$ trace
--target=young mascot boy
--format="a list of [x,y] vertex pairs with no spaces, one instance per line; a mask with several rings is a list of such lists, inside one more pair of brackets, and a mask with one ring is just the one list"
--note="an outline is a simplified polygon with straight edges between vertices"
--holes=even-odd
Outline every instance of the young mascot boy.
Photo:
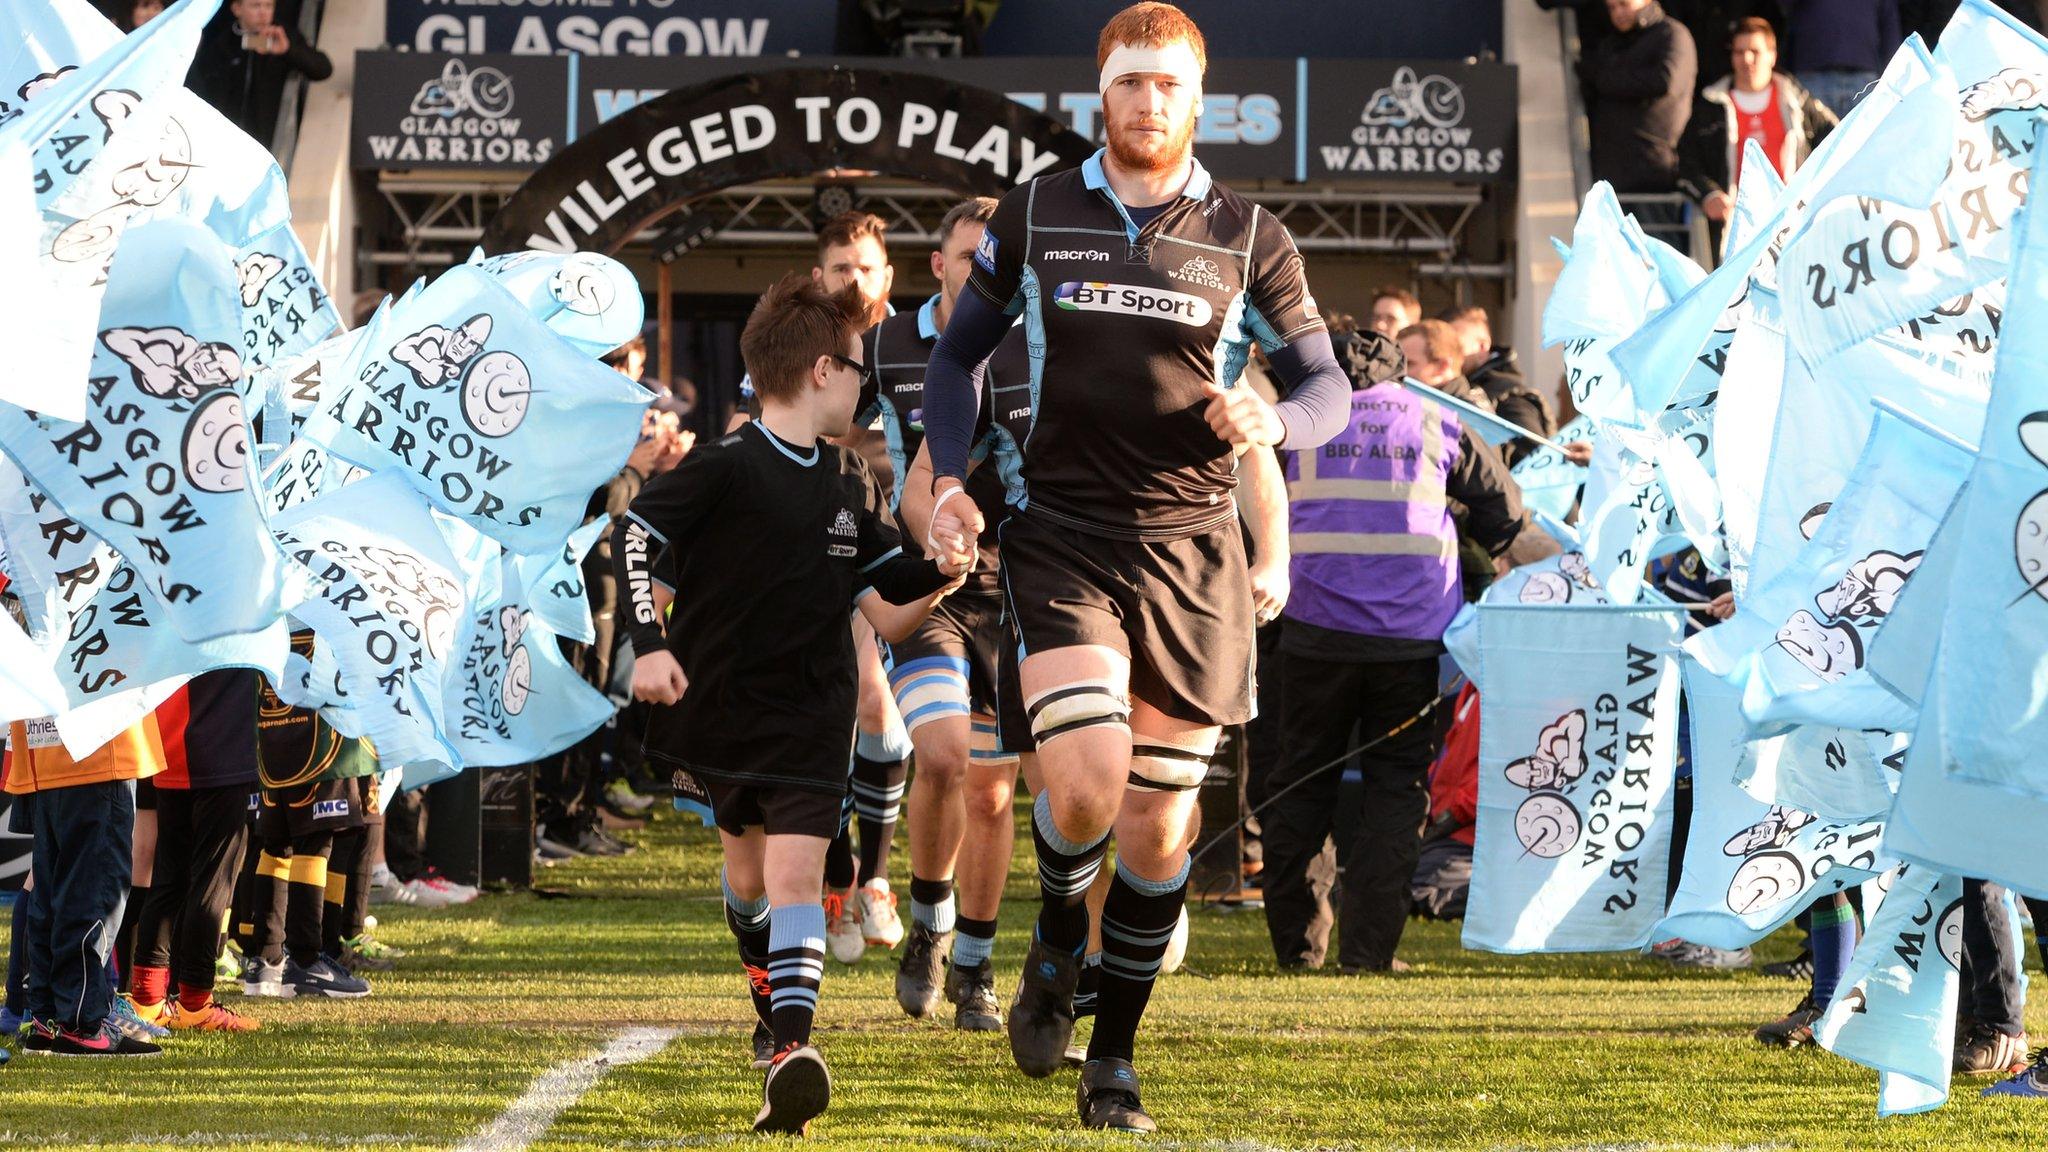
[[[756,1131],[798,1133],[828,1105],[831,1081],[822,1057],[809,1043],[826,945],[820,886],[826,850],[838,827],[855,724],[856,670],[846,614],[856,606],[885,640],[901,640],[964,575],[974,555],[964,541],[949,540],[937,562],[904,555],[881,488],[857,454],[827,442],[846,433],[868,369],[861,361],[862,310],[851,294],[828,295],[807,277],[790,276],[759,301],[742,334],[742,354],[762,403],[761,419],[690,455],[679,468],[648,483],[615,530],[614,559],[636,650],[635,696],[658,705],[648,722],[646,754],[702,783],[722,836],[726,911],[773,1044]],[[675,590],[673,613],[665,632],[654,590],[654,561],[665,548]]]

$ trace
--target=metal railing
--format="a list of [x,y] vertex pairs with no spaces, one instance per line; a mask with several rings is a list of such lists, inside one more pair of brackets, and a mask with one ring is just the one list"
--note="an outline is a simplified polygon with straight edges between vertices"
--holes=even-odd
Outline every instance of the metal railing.
[[[304,74],[292,70],[287,77],[281,97],[277,120],[270,148],[281,169],[289,173],[298,140],[301,114],[309,81]],[[317,48],[324,0],[304,0],[299,19],[299,33],[307,44]]]

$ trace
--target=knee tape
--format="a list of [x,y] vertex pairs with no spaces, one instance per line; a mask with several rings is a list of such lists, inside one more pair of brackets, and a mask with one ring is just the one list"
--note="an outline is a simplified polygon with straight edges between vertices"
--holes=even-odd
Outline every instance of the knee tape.
[[1020,762],[1017,753],[1002,749],[998,725],[994,721],[976,717],[972,722],[970,741],[970,765],[976,767],[1013,768]]
[[1186,791],[1199,787],[1206,775],[1217,741],[1216,735],[1209,734],[1199,743],[1185,742],[1178,745],[1154,738],[1138,737],[1134,740],[1128,785],[1132,788],[1157,791]]
[[[966,661],[947,657],[931,657],[907,662],[892,670],[891,681],[898,707],[907,731],[914,732],[920,725],[949,716],[967,716],[971,714]],[[869,755],[870,760],[889,758]]]
[[1040,746],[1058,736],[1088,727],[1110,726],[1128,729],[1129,703],[1109,684],[1101,682],[1083,682],[1050,690],[1025,703],[1033,736]]

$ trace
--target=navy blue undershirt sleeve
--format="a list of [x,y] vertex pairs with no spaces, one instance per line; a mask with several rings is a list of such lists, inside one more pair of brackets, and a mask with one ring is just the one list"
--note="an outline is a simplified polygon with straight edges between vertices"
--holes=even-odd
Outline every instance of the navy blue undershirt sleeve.
[[931,355],[924,383],[923,404],[924,435],[935,477],[965,478],[977,421],[985,364],[1013,324],[1013,318],[977,292],[962,291],[957,298],[947,323]]
[[1287,450],[1311,450],[1328,442],[1344,429],[1350,413],[1350,381],[1336,361],[1330,335],[1324,330],[1305,333],[1290,343],[1268,352],[1268,358],[1287,398],[1275,406],[1286,432],[1280,447]]

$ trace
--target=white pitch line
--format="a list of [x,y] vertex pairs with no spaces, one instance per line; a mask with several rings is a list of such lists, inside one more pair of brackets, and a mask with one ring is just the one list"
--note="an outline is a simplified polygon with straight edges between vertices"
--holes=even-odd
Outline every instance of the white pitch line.
[[519,1152],[544,1135],[557,1116],[575,1104],[610,1068],[637,1063],[659,1053],[683,1030],[678,1028],[634,1027],[623,1030],[598,1054],[560,1064],[537,1079],[518,1100],[482,1131],[457,1146],[457,1152]]

